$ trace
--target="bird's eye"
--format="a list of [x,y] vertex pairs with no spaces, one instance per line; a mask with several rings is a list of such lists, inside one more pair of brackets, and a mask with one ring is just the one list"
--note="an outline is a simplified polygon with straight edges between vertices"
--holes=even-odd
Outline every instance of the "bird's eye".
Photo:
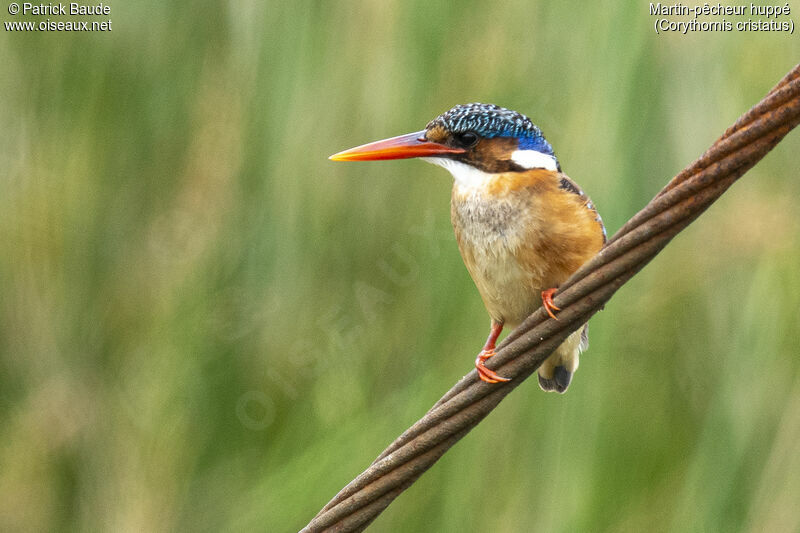
[[454,136],[456,143],[465,148],[468,148],[473,146],[477,143],[479,138],[477,134],[471,131],[466,131],[468,132],[459,133]]

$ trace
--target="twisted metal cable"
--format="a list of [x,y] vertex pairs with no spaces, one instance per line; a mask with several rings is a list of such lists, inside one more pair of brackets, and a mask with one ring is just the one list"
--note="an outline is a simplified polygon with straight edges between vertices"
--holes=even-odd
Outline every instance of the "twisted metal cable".
[[561,285],[555,297],[555,304],[561,308],[557,320],[551,320],[541,307],[506,337],[487,365],[513,380],[507,383],[489,384],[480,381],[475,370],[465,376],[433,406],[429,412],[400,436],[362,473],[341,490],[302,531],[360,531],[367,527],[391,502],[497,406],[503,398],[530,376],[560,343],[601,308],[615,292],[666,246],[669,241],[696,218],[800,122],[800,64],[798,64],[757,104],[742,116],[699,158],[676,176],[638,213],[631,218],[608,242],[602,250]]

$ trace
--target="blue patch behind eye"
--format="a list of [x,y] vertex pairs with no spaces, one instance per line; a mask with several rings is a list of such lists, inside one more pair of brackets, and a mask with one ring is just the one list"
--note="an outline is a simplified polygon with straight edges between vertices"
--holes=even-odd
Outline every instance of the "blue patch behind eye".
[[538,137],[523,137],[519,138],[519,148],[526,150],[533,150],[552,156],[554,155],[552,147],[542,135]]

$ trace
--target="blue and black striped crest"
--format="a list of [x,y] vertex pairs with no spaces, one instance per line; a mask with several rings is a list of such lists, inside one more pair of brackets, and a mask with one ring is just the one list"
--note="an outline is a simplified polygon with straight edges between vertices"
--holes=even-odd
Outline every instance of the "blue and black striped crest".
[[440,126],[453,133],[463,133],[471,130],[484,138],[505,137],[518,138],[520,149],[532,149],[550,155],[554,155],[552,147],[544,137],[540,129],[526,116],[514,111],[492,104],[471,103],[456,106],[431,121],[427,127],[429,129],[436,126]]

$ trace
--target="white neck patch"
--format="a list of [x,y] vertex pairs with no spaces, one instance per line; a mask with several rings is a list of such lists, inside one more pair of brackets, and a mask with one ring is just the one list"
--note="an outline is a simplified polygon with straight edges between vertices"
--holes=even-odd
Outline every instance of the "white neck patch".
[[[424,157],[420,159],[427,162],[441,166],[450,172],[459,187],[467,189],[475,189],[485,187],[497,174],[485,172],[470,165],[453,159],[434,157]],[[526,169],[541,168],[557,172],[557,164],[554,157],[535,150],[515,150],[511,156],[511,160],[516,164]]]
[[467,164],[449,158],[427,157],[423,157],[424,161],[441,166],[449,171],[459,186],[468,189],[476,189],[484,186],[494,177],[498,174],[488,173]]
[[516,150],[511,155],[511,160],[518,165],[527,169],[541,168],[554,171],[557,171],[557,164],[554,157],[544,153],[534,150]]

